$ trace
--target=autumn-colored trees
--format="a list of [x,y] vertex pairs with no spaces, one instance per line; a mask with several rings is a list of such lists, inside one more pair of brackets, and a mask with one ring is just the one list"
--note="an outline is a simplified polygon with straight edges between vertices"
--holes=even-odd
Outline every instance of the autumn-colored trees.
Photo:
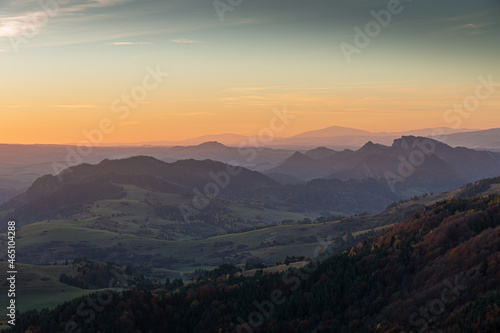
[[[232,265],[224,265],[213,271],[201,274],[196,282],[168,290],[130,290],[113,294],[111,302],[89,322],[78,314],[78,307],[84,299],[80,298],[49,311],[31,312],[22,315],[12,332],[25,332],[28,328],[34,332],[62,332],[69,321],[74,321],[83,332],[279,332],[388,332],[426,329],[447,332],[498,332],[500,309],[500,194],[487,197],[446,200],[422,209],[403,223],[381,232],[352,248],[301,269],[291,269],[285,273],[263,274],[247,277],[241,275],[238,268]],[[279,302],[270,302],[273,293],[280,295]]]

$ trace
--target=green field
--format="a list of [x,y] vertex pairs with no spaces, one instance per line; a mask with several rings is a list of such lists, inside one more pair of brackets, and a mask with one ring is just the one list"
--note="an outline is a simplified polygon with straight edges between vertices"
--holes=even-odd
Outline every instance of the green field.
[[[51,307],[92,291],[69,286],[59,282],[60,275],[69,269],[64,263],[83,256],[98,261],[149,267],[147,277],[159,281],[181,278],[189,281],[189,274],[199,269],[210,270],[224,263],[232,263],[243,266],[247,261],[260,262],[272,267],[287,256],[293,256],[311,258],[325,250],[325,244],[332,246],[355,244],[358,240],[351,238],[351,243],[346,243],[347,235],[362,236],[401,222],[413,212],[424,205],[452,196],[454,192],[425,197],[418,200],[405,202],[377,214],[355,216],[335,221],[305,224],[302,219],[311,215],[294,213],[259,207],[252,203],[233,203],[230,208],[242,216],[257,215],[261,223],[248,225],[249,231],[228,234],[222,229],[195,223],[175,222],[153,217],[150,207],[143,202],[145,197],[158,196],[162,200],[178,203],[185,199],[178,195],[152,193],[133,186],[127,186],[127,196],[120,200],[103,200],[87,205],[85,211],[68,219],[48,220],[22,226],[16,232],[16,257],[18,262],[30,263],[28,265],[18,264],[18,311]],[[196,238],[179,231],[195,231],[209,227],[222,234],[203,238]],[[296,221],[283,224],[266,223],[287,218]],[[166,237],[165,226],[173,227],[173,232]],[[0,270],[6,273],[6,262],[0,262]],[[0,245],[4,249],[7,245],[5,239],[0,239]]]
[[[58,281],[61,274],[69,272],[69,266],[43,266],[20,264],[16,264],[17,275],[16,276],[16,309],[22,312],[35,309],[40,310],[46,308],[52,308],[64,302],[86,294],[94,292],[96,290],[86,290],[67,285]],[[7,262],[0,262],[0,274],[2,281],[6,280],[5,275],[8,270]],[[1,305],[3,309],[7,304],[6,293],[2,292]],[[2,291],[6,290],[7,285],[3,282],[2,287]],[[0,314],[0,318],[4,319],[5,314]]]

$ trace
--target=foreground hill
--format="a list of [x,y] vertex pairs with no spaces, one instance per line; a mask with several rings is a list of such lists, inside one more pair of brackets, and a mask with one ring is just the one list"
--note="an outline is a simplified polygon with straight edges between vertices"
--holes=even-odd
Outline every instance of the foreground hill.
[[[210,225],[221,225],[226,231],[242,229],[233,224],[259,223],[263,216],[273,215],[266,223],[276,223],[289,218],[311,218],[338,214],[351,215],[364,212],[377,212],[403,197],[392,191],[384,179],[355,179],[351,180],[321,179],[294,185],[283,185],[261,173],[209,160],[183,160],[167,163],[151,157],[140,156],[119,160],[105,160],[95,165],[83,164],[66,169],[56,176],[46,175],[36,180],[28,190],[0,206],[0,218],[17,220],[20,225],[46,220],[61,219],[80,219],[95,215],[95,208],[110,207],[98,214],[102,217],[124,216],[124,205],[128,205],[127,214],[134,217],[129,220],[159,219],[172,222],[198,222]],[[313,159],[300,153],[293,155],[308,161]]]
[[[87,332],[128,332],[141,331],[162,332],[167,329],[172,332],[371,332],[435,330],[445,332],[498,332],[500,319],[500,194],[486,196],[444,200],[420,209],[403,223],[380,232],[354,247],[329,256],[336,248],[333,242],[318,243],[314,252],[316,261],[301,269],[293,269],[283,273],[263,274],[259,272],[252,277],[245,277],[235,267],[225,266],[170,294],[157,292],[134,290],[117,293],[98,311],[94,311],[95,319],[86,322],[87,317],[75,315],[78,307],[85,299],[79,299],[66,303],[51,311],[31,312],[22,316],[12,332],[24,332],[28,328],[33,332],[61,332],[68,323]],[[480,186],[490,186],[493,182],[468,187],[468,193],[478,192]]]
[[[354,245],[376,231],[386,228],[403,221],[414,212],[423,206],[463,192],[459,190],[438,195],[428,196],[392,205],[388,209],[376,214],[347,217],[322,218],[316,221],[288,221],[280,225],[239,233],[186,241],[159,240],[156,233],[158,226],[152,221],[147,229],[143,228],[146,222],[141,222],[141,227],[134,229],[135,224],[124,222],[117,217],[118,225],[109,219],[103,218],[80,220],[47,221],[23,226],[16,233],[18,237],[17,248],[19,261],[25,263],[36,263],[38,266],[24,265],[19,282],[23,287],[19,300],[21,311],[55,307],[65,301],[84,293],[90,293],[91,289],[82,289],[79,294],[67,295],[68,287],[56,286],[51,282],[59,281],[59,277],[47,273],[54,270],[74,276],[65,264],[79,257],[87,257],[104,262],[114,262],[132,266],[134,270],[139,269],[150,279],[164,282],[167,277],[172,280],[182,278],[186,281],[199,275],[196,271],[214,268],[225,263],[230,262],[242,267],[249,263],[259,263],[269,266],[270,272],[283,271],[282,266],[273,266],[279,261],[283,261],[287,256],[300,258],[314,256],[314,251],[319,241],[325,238],[333,240],[341,246]],[[98,271],[93,264],[88,276],[105,276],[106,272]],[[28,274],[29,269],[41,273],[35,278]],[[7,247],[7,240],[0,240],[0,247]],[[467,193],[478,193],[474,185]],[[109,287],[105,278],[100,285]],[[487,185],[480,191],[492,191]],[[253,275],[251,270],[243,273]],[[193,228],[198,232],[203,229]],[[113,232],[116,228],[119,232]]]
[[78,153],[78,147],[69,145],[28,145],[0,144],[0,203],[6,202],[25,190],[38,178],[46,174],[53,174],[60,171],[64,167],[68,167],[75,164],[86,163],[98,163],[106,158],[111,159],[121,159],[133,156],[144,155],[152,156],[158,158],[164,157],[165,151],[165,147],[129,147],[125,146],[113,147],[93,147],[92,151],[83,155]]
[[216,175],[223,173],[230,178],[221,177],[221,182],[227,182],[227,186],[218,188],[222,194],[233,195],[261,187],[272,187],[278,185],[275,181],[259,173],[242,168],[238,170],[238,176],[230,176],[227,171],[235,169],[223,163],[207,160],[203,161],[185,160],[172,163],[166,163],[151,157],[140,156],[121,160],[105,160],[96,165],[84,164],[66,169],[61,174],[56,176],[48,175],[38,178],[26,192],[5,203],[0,206],[0,211],[8,212],[8,218],[18,220],[22,224],[49,219],[68,217],[82,211],[87,204],[106,199],[123,199],[128,193],[118,184],[135,186],[152,191],[183,195],[188,198],[194,187],[203,189],[206,184],[213,183],[215,178],[220,179]]
[[[455,195],[461,191],[454,192],[416,198],[405,202],[391,204],[387,209],[375,214],[364,214],[349,217],[339,216],[321,217],[317,219],[303,218],[305,214],[258,210],[254,211],[264,214],[255,224],[234,222],[214,223],[210,220],[186,223],[173,222],[155,217],[148,219],[136,215],[135,211],[145,209],[145,204],[134,200],[129,196],[119,200],[104,200],[93,206],[85,213],[89,216],[79,216],[69,219],[44,221],[23,226],[17,232],[18,259],[24,263],[38,264],[59,263],[79,257],[86,257],[105,262],[110,261],[122,264],[150,264],[159,270],[166,269],[173,272],[191,272],[201,267],[213,267],[229,261],[239,265],[249,261],[263,262],[270,266],[287,256],[311,256],[319,238],[342,239],[349,235],[362,236],[403,221],[414,212],[425,205]],[[250,209],[235,205],[229,205],[234,211]],[[266,222],[279,216],[283,221],[273,224]],[[0,246],[7,246],[7,241],[0,240]]]

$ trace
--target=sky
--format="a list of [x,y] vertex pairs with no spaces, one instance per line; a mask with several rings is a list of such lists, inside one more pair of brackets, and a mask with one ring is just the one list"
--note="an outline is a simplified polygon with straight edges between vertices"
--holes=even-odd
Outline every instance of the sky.
[[[296,116],[273,133],[281,137],[335,125],[362,129],[374,132],[389,132],[432,127],[449,127],[479,129],[500,127],[500,0],[401,0],[380,1],[376,0],[215,0],[3,0],[0,6],[0,143],[49,143],[54,144],[77,143],[88,140],[104,144],[182,140],[207,134],[234,133],[254,135],[269,127],[277,109]],[[488,87],[483,86],[484,80],[492,82]]]

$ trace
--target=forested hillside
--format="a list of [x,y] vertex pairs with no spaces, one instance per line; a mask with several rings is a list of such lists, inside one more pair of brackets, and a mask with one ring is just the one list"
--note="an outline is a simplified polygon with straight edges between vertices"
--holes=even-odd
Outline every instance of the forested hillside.
[[[64,304],[51,311],[31,312],[23,315],[12,332],[61,332],[68,326],[72,332],[135,332],[390,332],[432,330],[447,332],[497,332],[500,325],[500,265],[500,194],[483,197],[445,200],[420,210],[403,223],[381,232],[350,249],[328,256],[334,250],[326,243],[318,244],[315,260],[302,269],[264,275],[259,271],[251,277],[244,277],[236,267],[226,266],[170,293],[153,290],[130,290],[102,295],[96,294]],[[94,299],[102,301],[92,309],[87,303]]]

